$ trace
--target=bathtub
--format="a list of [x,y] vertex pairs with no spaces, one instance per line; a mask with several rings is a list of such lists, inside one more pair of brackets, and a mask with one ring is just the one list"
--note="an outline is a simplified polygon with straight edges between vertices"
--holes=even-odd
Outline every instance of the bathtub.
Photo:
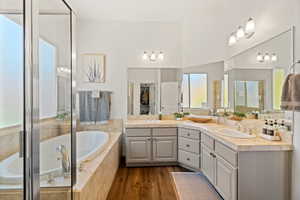
[[[40,177],[41,181],[46,180],[50,174],[54,177],[62,176],[62,172],[61,161],[57,159],[61,156],[55,149],[60,145],[65,145],[67,148],[70,156],[71,134],[60,136],[41,142],[40,147]],[[83,162],[88,160],[92,160],[107,142],[108,142],[109,136],[107,133],[98,131],[84,131],[82,132],[77,132],[77,165]],[[2,161],[0,161],[0,184],[15,184],[19,185],[22,183],[23,175],[23,158],[19,158],[19,153],[16,153]]]

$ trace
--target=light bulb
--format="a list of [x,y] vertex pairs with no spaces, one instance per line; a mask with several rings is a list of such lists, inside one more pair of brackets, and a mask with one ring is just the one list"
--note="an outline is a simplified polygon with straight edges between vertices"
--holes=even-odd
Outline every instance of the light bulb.
[[229,46],[230,46],[234,45],[237,41],[237,39],[235,35],[235,33],[232,33],[229,39]]
[[249,18],[249,19],[246,24],[245,31],[247,35],[250,35],[254,33],[255,31],[255,22],[253,18]]
[[271,58],[269,54],[267,52],[264,57],[265,62],[266,61],[270,61]]
[[239,39],[240,39],[244,37],[245,35],[245,34],[244,30],[242,26],[239,26],[236,34],[238,40]]
[[164,60],[164,53],[162,52],[160,52],[158,56],[158,57],[160,60]]
[[147,60],[148,59],[148,55],[147,52],[144,52],[143,56],[143,60]]
[[150,57],[151,62],[152,61],[156,61],[156,56],[155,52],[152,52],[151,56]]
[[258,53],[257,57],[257,61],[262,62],[264,61],[264,58],[261,53]]
[[276,53],[272,54],[271,60],[273,61],[271,62],[276,62],[278,59],[277,55],[275,54]]

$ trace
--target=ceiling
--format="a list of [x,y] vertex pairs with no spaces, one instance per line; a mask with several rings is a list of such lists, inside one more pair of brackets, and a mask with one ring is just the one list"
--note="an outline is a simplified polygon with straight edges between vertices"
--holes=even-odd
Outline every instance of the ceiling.
[[183,11],[182,7],[184,1],[182,0],[123,0],[68,0],[69,4],[70,3],[80,19],[105,20],[111,20],[134,21],[151,21],[170,22],[177,21],[181,20]]

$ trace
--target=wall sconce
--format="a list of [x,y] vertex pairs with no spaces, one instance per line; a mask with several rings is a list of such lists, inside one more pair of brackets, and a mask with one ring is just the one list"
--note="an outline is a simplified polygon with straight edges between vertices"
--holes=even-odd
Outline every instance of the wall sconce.
[[261,54],[263,53],[258,53],[257,57],[257,61],[262,63],[263,62],[276,62],[278,60],[278,56],[274,53],[270,56],[270,55],[269,53],[265,53],[265,55]]
[[145,51],[142,58],[144,58],[142,59],[146,61],[148,60],[152,62],[161,61],[165,60],[164,59],[164,54],[161,50],[159,53],[157,53],[154,51],[151,52],[151,54],[149,54]]
[[243,26],[239,26],[237,30],[230,35],[228,44],[231,46],[235,44],[239,40],[243,38],[250,39],[255,33],[255,22],[253,18],[249,18],[245,26],[245,29]]

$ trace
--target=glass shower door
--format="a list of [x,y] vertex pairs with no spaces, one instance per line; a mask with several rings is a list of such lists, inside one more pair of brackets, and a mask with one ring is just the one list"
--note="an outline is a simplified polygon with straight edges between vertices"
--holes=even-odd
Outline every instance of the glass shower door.
[[24,89],[25,91],[24,77],[25,73],[24,46],[24,34],[25,30],[24,25],[24,9],[23,0],[1,0],[0,5],[0,199],[23,199],[25,196],[24,190],[25,186],[24,181],[24,158],[25,154],[24,150],[25,133],[26,127],[25,120]]

